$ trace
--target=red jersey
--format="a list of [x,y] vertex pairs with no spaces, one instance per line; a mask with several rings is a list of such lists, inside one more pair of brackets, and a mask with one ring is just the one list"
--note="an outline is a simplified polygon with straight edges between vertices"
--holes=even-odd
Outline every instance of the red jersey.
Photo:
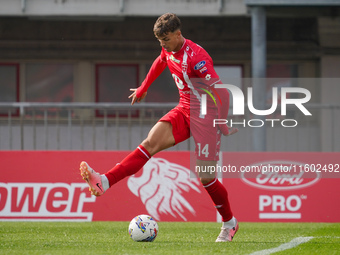
[[[223,119],[227,118],[229,106],[229,94],[227,89],[215,89],[213,85],[217,83],[222,83],[214,69],[212,59],[206,51],[200,46],[189,40],[185,39],[182,48],[177,52],[168,52],[162,48],[161,54],[156,59],[153,63],[145,79],[136,92],[136,97],[140,98],[147,90],[152,83],[164,70],[168,66],[178,88],[180,97],[178,108],[188,117],[190,116],[190,110],[194,109],[195,113],[194,117],[205,118],[199,113],[203,94],[209,94],[209,97],[206,97],[207,101],[207,107],[216,111],[216,105],[217,107],[216,117]],[[220,125],[220,129],[225,136],[229,133],[227,126]]]
[[168,52],[162,48],[161,54],[154,62],[147,76],[140,87],[137,91],[137,97],[140,97],[148,88],[151,84],[167,66],[168,66],[174,80],[178,88],[180,97],[179,106],[183,107],[189,110],[191,100],[191,108],[195,104],[200,103],[201,94],[205,93],[200,86],[209,90],[209,86],[219,82],[220,83],[219,77],[213,67],[213,62],[210,56],[202,47],[187,39],[185,39],[183,46],[178,52]]

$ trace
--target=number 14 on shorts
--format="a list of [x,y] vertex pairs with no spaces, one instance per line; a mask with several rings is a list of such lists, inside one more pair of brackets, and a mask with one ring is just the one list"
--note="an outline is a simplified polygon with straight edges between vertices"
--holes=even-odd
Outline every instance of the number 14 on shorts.
[[206,144],[202,147],[201,143],[197,143],[197,151],[199,158],[202,154],[203,155],[207,158],[209,155],[209,144]]

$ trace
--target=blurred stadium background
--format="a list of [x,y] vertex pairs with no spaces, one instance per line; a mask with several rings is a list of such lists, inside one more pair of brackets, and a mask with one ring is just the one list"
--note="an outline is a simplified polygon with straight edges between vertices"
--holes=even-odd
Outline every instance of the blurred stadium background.
[[[301,245],[288,254],[339,254],[339,202],[340,100],[340,0],[69,0],[0,0],[0,235],[3,240],[0,244],[0,254],[79,254],[83,253],[142,254],[172,254],[179,251],[183,254],[243,254],[258,251],[267,254]],[[239,86],[245,94],[249,86],[254,87],[254,102],[263,102],[259,107],[271,107],[273,87],[303,87],[311,92],[312,98],[306,106],[313,116],[304,116],[297,107],[288,108],[287,116],[281,116],[279,107],[268,119],[296,119],[299,126],[286,129],[279,124],[260,128],[241,127],[238,134],[222,141],[220,165],[245,166],[268,165],[306,167],[308,171],[290,174],[269,174],[259,182],[246,173],[241,173],[238,178],[223,178],[223,185],[227,186],[231,204],[241,227],[234,241],[226,246],[211,246],[220,228],[214,223],[221,221],[204,190],[197,179],[183,179],[190,171],[190,152],[195,148],[192,139],[159,154],[161,158],[152,158],[144,168],[145,178],[135,175],[118,183],[99,199],[89,194],[87,185],[79,175],[79,163],[85,159],[99,172],[109,169],[144,139],[155,122],[178,102],[178,91],[168,70],[163,73],[150,88],[145,102],[131,107],[128,97],[130,88],[139,86],[161,49],[152,32],[153,25],[158,16],[167,12],[175,12],[183,22],[183,35],[204,47],[213,58],[215,67],[223,82]],[[207,221],[204,225],[193,223],[182,224],[161,222],[158,240],[150,246],[131,243],[127,235],[127,222],[139,213],[148,213],[160,221]],[[88,224],[41,222],[31,221],[107,221]],[[231,117],[236,123],[256,117],[246,111],[245,116]],[[314,240],[303,244],[295,240],[301,237]],[[322,169],[322,173],[311,171],[318,163]],[[190,189],[184,185],[188,182],[195,182]],[[258,77],[262,82],[255,82]]]
[[[147,0],[143,1],[131,0],[1,0],[0,16],[0,150],[130,150],[138,145],[158,118],[178,101],[178,93],[169,71],[163,73],[151,88],[145,103],[135,108],[129,106],[129,88],[139,87],[154,59],[160,53],[160,47],[152,32],[153,23],[158,16],[166,12],[174,12],[182,19],[184,36],[203,46],[212,57],[223,82],[230,83],[230,78],[246,92],[247,86],[242,78],[255,77],[280,78],[273,83],[265,84],[260,93],[270,103],[272,86],[295,86],[308,88],[312,95],[309,108],[313,116],[307,119],[296,108],[289,111],[289,117],[299,120],[298,128],[289,129],[280,127],[268,128],[265,133],[257,134],[248,128],[242,128],[242,135],[230,138],[230,143],[223,143],[223,151],[317,151],[328,152],[340,150],[340,112],[339,105],[340,85],[340,0]],[[171,149],[174,150],[190,150],[194,146],[190,140]],[[303,85],[297,83],[308,78]]]

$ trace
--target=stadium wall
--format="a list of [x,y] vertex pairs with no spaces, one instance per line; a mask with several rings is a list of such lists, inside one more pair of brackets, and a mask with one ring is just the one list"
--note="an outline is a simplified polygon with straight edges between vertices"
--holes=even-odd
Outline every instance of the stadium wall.
[[[99,66],[107,65],[116,66],[135,65],[137,70],[134,83],[120,81],[115,77],[108,82],[112,90],[121,88],[125,93],[129,94],[129,88],[138,86],[143,80],[153,60],[160,52],[159,44],[154,37],[152,29],[155,18],[167,9],[166,2],[178,6],[172,11],[183,10],[178,13],[183,23],[183,34],[205,48],[213,58],[215,65],[228,66],[235,66],[241,69],[242,78],[251,77],[251,20],[242,1],[158,1],[159,5],[151,5],[156,1],[150,1],[143,6],[144,11],[153,11],[145,15],[134,15],[130,11],[133,6],[125,5],[124,13],[119,13],[120,9],[118,2],[98,1],[94,4],[89,1],[27,1],[24,9],[19,2],[6,0],[0,12],[0,53],[1,57],[0,66],[0,102],[104,102],[104,99],[98,99],[97,71]],[[340,48],[339,7],[334,6],[312,7],[266,7],[267,23],[267,49],[268,77],[300,78],[339,77]],[[303,127],[297,131],[299,139],[295,139],[295,135],[276,136],[268,132],[268,137],[275,137],[275,145],[268,144],[267,150],[287,150],[283,145],[288,144],[288,150],[292,148],[292,139],[298,142],[297,151],[339,151],[339,138],[333,136],[334,130],[339,130],[338,111],[333,115],[322,110],[322,118],[313,114],[313,122],[308,125],[309,132]],[[307,88],[313,94],[310,103],[321,104],[338,104],[339,86],[328,84],[310,84]],[[157,81],[150,90],[146,101],[151,102],[164,100],[164,95],[178,95],[170,74],[163,79]],[[5,116],[0,116],[0,150],[11,150],[6,141],[13,139],[6,134],[19,130],[16,126],[11,129]],[[60,81],[62,75],[47,72],[51,66],[65,66],[69,74],[67,82]],[[207,16],[196,12],[191,8],[183,8],[182,4],[195,7],[195,10],[206,10],[196,7],[201,4],[213,6],[215,11]],[[112,102],[128,102],[127,96],[122,93],[110,92],[105,100]],[[16,74],[12,76],[14,86],[4,79],[8,75],[7,68],[16,66]],[[92,5],[104,11],[111,10],[110,16],[98,15]],[[251,144],[245,136],[238,149],[243,151],[250,150],[243,144]],[[140,1],[132,1],[136,4],[133,9],[140,11]],[[34,148],[34,142],[28,141],[26,149]],[[50,86],[53,80],[56,90],[51,93]],[[12,148],[20,150],[20,143],[15,143]],[[225,4],[219,13],[218,2]],[[87,117],[89,112],[82,112],[79,117]],[[63,13],[53,13],[63,10],[75,11]],[[241,8],[241,12],[234,8],[233,3]],[[116,6],[104,8],[105,3]],[[75,8],[76,4],[85,5],[81,8]],[[78,12],[85,10],[89,13],[85,15]],[[15,136],[12,141],[19,140],[19,136]],[[247,84],[241,89],[246,92]],[[37,66],[41,68],[34,74]],[[20,122],[19,117],[12,120]],[[154,12],[156,7],[163,8]],[[158,84],[164,85],[160,90]],[[123,149],[129,149],[127,144]],[[26,137],[30,135],[24,131]],[[117,94],[122,96],[117,99]]]
[[[127,155],[127,151],[20,151],[1,151],[0,156],[1,161],[0,198],[0,221],[130,221],[136,214],[147,213],[161,221],[220,221],[211,201],[196,177],[193,158],[189,151],[171,152],[163,152],[156,155],[136,175],[125,179],[115,185],[101,197],[91,196],[86,183],[80,177],[78,168],[81,161],[86,160],[96,171],[105,172]],[[340,222],[338,196],[340,189],[338,184],[339,172],[339,153],[234,153],[224,152],[216,168],[217,174],[228,190],[233,212],[239,221],[260,222]],[[261,172],[255,171],[261,168]]]

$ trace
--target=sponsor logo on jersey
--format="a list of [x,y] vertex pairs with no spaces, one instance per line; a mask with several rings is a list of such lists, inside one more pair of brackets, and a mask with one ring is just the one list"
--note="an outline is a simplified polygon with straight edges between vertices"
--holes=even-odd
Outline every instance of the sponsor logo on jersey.
[[203,74],[208,71],[207,67],[203,67],[203,68],[199,70],[201,74],[202,73]]
[[172,54],[170,57],[170,60],[178,64],[180,64],[180,60],[176,59]]
[[208,73],[205,77],[205,78],[208,82],[211,78],[211,75],[209,74]]
[[201,68],[205,66],[206,62],[207,61],[202,60],[204,61],[201,61],[195,65],[194,69],[196,70],[200,70]]
[[187,68],[188,66],[186,62],[183,62],[182,65],[182,72],[186,73],[187,72]]

